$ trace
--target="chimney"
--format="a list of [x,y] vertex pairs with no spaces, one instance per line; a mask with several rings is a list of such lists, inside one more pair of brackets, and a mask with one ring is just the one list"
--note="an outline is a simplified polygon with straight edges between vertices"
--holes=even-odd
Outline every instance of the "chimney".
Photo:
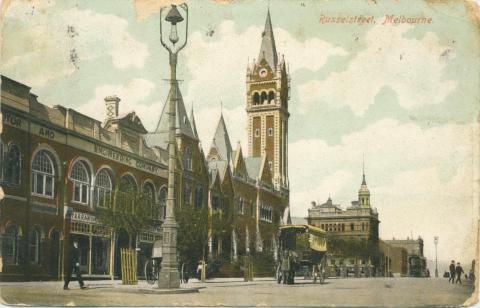
[[119,106],[120,98],[119,98],[115,95],[111,95],[113,96],[109,96],[105,97],[106,111],[106,117],[107,119],[111,119],[117,117],[119,113]]

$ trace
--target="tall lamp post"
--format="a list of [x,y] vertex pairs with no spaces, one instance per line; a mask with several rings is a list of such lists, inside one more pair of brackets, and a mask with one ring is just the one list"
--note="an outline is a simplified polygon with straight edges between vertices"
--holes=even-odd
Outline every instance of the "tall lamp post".
[[170,75],[170,90],[168,116],[169,114],[169,127],[168,150],[169,154],[168,169],[168,187],[166,207],[166,217],[163,224],[162,259],[161,270],[159,274],[158,285],[159,288],[180,288],[180,283],[177,259],[177,232],[178,226],[175,220],[175,175],[176,153],[175,127],[177,92],[178,85],[177,84],[176,74],[177,56],[178,52],[184,48],[187,42],[188,22],[188,8],[186,4],[178,6],[184,11],[184,15],[186,19],[185,34],[185,38],[183,42],[177,45],[179,38],[176,25],[184,20],[176,5],[171,6],[164,20],[171,24],[170,33],[168,37],[169,42],[164,41],[164,35],[162,31],[162,15],[164,8],[160,9],[160,40],[162,45],[169,53]]
[[439,238],[438,236],[434,236],[435,252],[435,277],[438,278],[438,266],[437,251],[437,247]]

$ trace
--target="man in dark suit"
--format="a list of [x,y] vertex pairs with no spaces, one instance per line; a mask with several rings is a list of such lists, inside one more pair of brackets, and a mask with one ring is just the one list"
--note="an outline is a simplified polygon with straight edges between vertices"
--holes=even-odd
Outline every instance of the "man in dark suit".
[[449,268],[450,273],[449,282],[451,281],[453,285],[455,278],[455,262],[456,261],[452,260],[450,265]]
[[63,289],[65,290],[69,290],[68,286],[71,279],[72,272],[75,272],[76,275],[81,289],[85,289],[84,283],[83,279],[81,275],[79,260],[79,256],[78,241],[73,241],[73,246],[70,251],[70,253],[69,264],[67,264],[67,268],[64,285]]
[[456,268],[455,268],[457,276],[456,283],[458,283],[462,284],[461,277],[464,272],[464,271],[459,262],[458,261]]

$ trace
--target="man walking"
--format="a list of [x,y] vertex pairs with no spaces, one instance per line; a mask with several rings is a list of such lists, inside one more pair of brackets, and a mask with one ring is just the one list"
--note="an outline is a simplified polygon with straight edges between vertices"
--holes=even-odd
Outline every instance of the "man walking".
[[74,240],[76,241],[73,241],[73,246],[70,251],[69,265],[68,263],[67,266],[67,270],[63,289],[65,290],[69,290],[68,286],[71,279],[72,272],[75,272],[76,275],[81,289],[86,289],[86,286],[84,286],[84,282],[82,278],[80,269],[79,260],[79,256],[78,241]]
[[456,261],[452,260],[450,265],[449,267],[450,273],[449,282],[451,281],[453,285],[455,278],[455,262]]
[[464,271],[459,262],[457,262],[457,265],[455,269],[456,270],[457,278],[456,283],[458,283],[462,284],[461,277],[464,272]]
[[281,271],[282,269],[282,274],[283,284],[285,284],[289,283],[289,279],[290,279],[289,275],[290,271],[291,263],[290,253],[287,251],[284,255],[282,260]]

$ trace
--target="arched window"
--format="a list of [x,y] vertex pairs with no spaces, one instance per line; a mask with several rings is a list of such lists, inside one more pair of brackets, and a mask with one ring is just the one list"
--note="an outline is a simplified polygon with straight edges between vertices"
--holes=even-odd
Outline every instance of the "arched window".
[[3,259],[4,264],[18,264],[19,262],[20,235],[20,229],[15,225],[10,225],[6,228],[5,235],[3,241],[3,249],[2,253]]
[[137,191],[137,187],[135,179],[130,174],[126,174],[122,176],[120,180],[120,188],[119,186],[120,191],[128,193],[132,193],[132,192],[136,193]]
[[118,206],[119,210],[129,213],[134,214],[135,212],[135,200],[138,192],[136,182],[133,176],[129,174],[124,174],[120,179],[119,184],[119,188],[116,194],[116,206]]
[[77,161],[73,166],[71,172],[70,178],[73,183],[73,201],[84,204],[89,204],[89,198],[90,178],[88,170],[85,162],[81,161]]
[[29,244],[29,260],[31,264],[40,264],[40,248],[41,238],[40,240],[41,233],[39,229],[35,227],[32,231],[30,235]]
[[113,188],[111,177],[109,171],[106,169],[101,169],[98,173],[95,179],[95,189],[94,191],[95,205],[101,207],[109,207],[111,198],[112,186]]
[[269,137],[273,136],[273,128],[268,128],[267,133]]
[[260,103],[260,96],[258,92],[255,92],[253,96],[253,105],[259,105]]
[[244,210],[244,202],[243,198],[239,198],[238,201],[238,213],[243,215],[245,211]]
[[267,102],[267,94],[264,90],[262,93],[261,91],[261,104],[263,104]]
[[6,159],[6,179],[9,184],[13,184],[16,185],[20,184],[20,151],[17,145],[12,143],[9,147],[8,152]]
[[190,187],[186,182],[183,189],[183,201],[185,205],[190,205],[191,201],[191,191]]
[[162,187],[160,190],[159,197],[159,201],[162,213],[163,219],[167,218],[166,217],[166,211],[167,193],[167,189],[166,187]]
[[184,166],[185,170],[191,170],[193,169],[192,164],[192,151],[190,147],[186,147],[184,151]]
[[54,182],[55,174],[55,170],[52,157],[50,153],[45,150],[40,150],[35,156],[32,163],[32,175],[33,193],[41,196],[52,197],[54,196],[55,180]]
[[203,207],[203,188],[200,186],[199,185],[196,189],[195,194],[195,207],[199,209]]
[[269,91],[268,96],[268,102],[272,104],[275,103],[275,95],[274,91]]
[[158,214],[159,210],[156,205],[155,200],[155,189],[152,183],[148,182],[145,182],[143,186],[143,192],[144,196],[148,199],[149,205],[149,210],[153,218],[158,218]]

